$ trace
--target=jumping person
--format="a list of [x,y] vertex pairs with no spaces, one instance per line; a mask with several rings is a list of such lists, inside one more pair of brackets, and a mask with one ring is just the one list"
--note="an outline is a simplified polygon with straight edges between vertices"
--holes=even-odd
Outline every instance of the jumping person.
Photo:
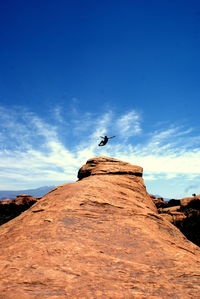
[[108,140],[113,138],[117,136],[108,137],[106,136],[102,137],[104,136],[99,136],[104,139],[97,145],[99,146],[103,146],[107,144]]

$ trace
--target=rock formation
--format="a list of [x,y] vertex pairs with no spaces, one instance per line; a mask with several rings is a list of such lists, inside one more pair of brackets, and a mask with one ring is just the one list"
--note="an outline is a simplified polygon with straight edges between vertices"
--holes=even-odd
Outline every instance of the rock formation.
[[1,200],[0,203],[0,225],[9,221],[19,215],[23,212],[28,209],[35,203],[36,203],[37,199],[32,196],[25,194],[20,194],[22,195],[18,195],[15,199],[9,199]]
[[199,209],[200,209],[200,195],[195,195],[197,196],[182,198],[180,201],[180,205],[182,209],[194,208]]
[[178,227],[185,236],[191,241],[197,245],[200,246],[200,195],[194,195],[196,196],[183,198],[179,200],[175,200],[173,199],[168,202],[168,203],[161,207],[158,207],[158,211],[162,217],[163,217]]
[[163,208],[167,205],[166,204],[163,198],[162,197],[158,197],[154,195],[150,194],[150,197],[152,201],[153,201],[157,208]]
[[80,169],[77,182],[64,184],[52,190],[29,209],[19,216],[0,227],[0,299],[47,298],[57,299],[68,298],[146,298],[151,299],[160,298],[199,298],[200,290],[200,249],[195,245],[186,239],[178,229],[158,214],[157,209],[146,190],[142,176],[142,168],[115,159],[104,157],[98,157],[90,160]]

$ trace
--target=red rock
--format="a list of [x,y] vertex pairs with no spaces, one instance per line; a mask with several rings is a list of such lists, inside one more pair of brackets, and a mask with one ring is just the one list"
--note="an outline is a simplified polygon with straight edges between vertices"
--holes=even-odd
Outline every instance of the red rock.
[[[110,160],[111,174],[108,168],[105,175],[106,164],[98,158],[94,162],[97,166],[98,170],[93,169],[91,174],[74,183],[70,183],[59,186],[45,196],[28,210],[9,222],[0,227],[0,293],[3,299],[36,298],[118,298],[146,298],[150,299],[157,298],[198,298],[200,291],[199,279],[200,275],[200,249],[184,237],[177,228],[161,217],[146,190],[142,177],[126,171],[132,167],[126,164],[122,167],[121,161]],[[80,172],[88,173],[87,165]],[[117,166],[121,171],[113,173]]]
[[180,206],[180,199],[172,199],[168,201],[166,205],[166,207]]
[[143,171],[142,167],[129,164],[129,163],[118,160],[113,158],[107,157],[95,157],[97,158],[89,159],[86,164],[82,166],[78,173],[78,178],[80,179],[93,175],[107,175],[105,174],[114,175],[133,175],[137,176],[142,177]]
[[171,214],[167,213],[160,213],[159,215],[171,223],[175,222],[174,221],[174,218],[172,214],[170,213]]
[[197,196],[182,198],[181,201],[181,208],[194,207],[200,209],[200,195],[195,195]]
[[178,202],[181,204],[182,202],[182,205],[177,206],[179,205],[169,207],[169,205],[168,204],[166,208],[159,208],[158,210],[161,216],[178,227],[183,234],[190,240],[197,245],[200,246],[200,234],[199,236],[200,228],[200,200],[197,195],[197,197],[192,197],[184,198]]
[[0,205],[5,205],[10,204],[12,200],[10,199],[4,199],[0,201]]
[[171,206],[173,207],[169,207],[158,209],[161,211],[159,212],[168,213],[173,212],[180,211],[180,206]]
[[161,216],[170,222],[176,225],[177,220],[178,221],[182,221],[182,220],[187,218],[187,217],[184,213],[180,212],[172,212],[168,213],[160,213],[160,217]]
[[175,224],[177,220],[178,221],[182,220],[186,218],[186,215],[181,211],[180,210],[180,206],[170,206],[172,207],[163,208],[159,209],[160,215],[170,222],[174,224]]
[[36,203],[37,199],[32,196],[23,194],[24,195],[19,195],[14,199],[9,199],[0,201],[0,225],[14,218],[29,208],[35,203]]
[[35,203],[37,200],[35,197],[25,194],[19,194],[21,195],[17,195],[16,198],[12,199],[5,199],[0,201],[0,205],[7,204],[17,204],[15,205],[27,204],[33,202]]
[[19,194],[21,195],[17,195],[16,197],[17,198],[12,201],[17,205],[26,204],[33,203],[34,203],[38,200],[34,197],[26,194]]
[[157,197],[154,195],[150,194],[150,197],[156,206],[157,208],[161,208],[165,206],[165,203],[163,198],[161,197]]

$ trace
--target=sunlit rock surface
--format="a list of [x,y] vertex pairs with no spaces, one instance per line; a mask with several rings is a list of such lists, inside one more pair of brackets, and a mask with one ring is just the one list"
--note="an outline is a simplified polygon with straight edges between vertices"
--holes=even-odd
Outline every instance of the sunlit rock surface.
[[158,214],[157,210],[150,196],[147,192],[142,177],[142,168],[109,157],[97,157],[90,160],[79,172],[79,180],[74,183],[70,183],[59,186],[50,192],[28,210],[19,216],[0,227],[0,298],[6,299],[33,298],[147,298],[199,298],[200,290],[200,249],[186,239],[178,229]]

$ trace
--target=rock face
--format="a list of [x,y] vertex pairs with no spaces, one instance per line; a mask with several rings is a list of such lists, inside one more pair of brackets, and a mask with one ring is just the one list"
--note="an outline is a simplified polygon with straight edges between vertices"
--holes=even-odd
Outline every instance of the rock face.
[[180,200],[180,204],[183,209],[188,208],[193,208],[200,209],[200,195],[195,195],[197,196],[183,198]]
[[168,202],[164,207],[158,207],[158,211],[162,217],[163,217],[178,227],[185,236],[194,243],[199,246],[200,246],[200,195],[194,195],[196,196],[183,198],[179,200],[175,200],[173,199]]
[[86,164],[86,165],[82,166],[78,173],[78,178],[80,179],[93,175],[107,175],[105,174],[114,175],[132,175],[142,177],[143,171],[142,167],[137,166],[129,164],[129,163],[121,161],[116,159],[104,157],[96,157],[98,158],[89,159]]
[[155,206],[146,190],[142,177],[142,168],[113,159],[104,157],[100,157],[90,160],[79,172],[79,181],[59,186],[47,194],[29,209],[14,219],[0,227],[0,299],[47,298],[124,298],[146,298],[150,299],[159,298],[199,298],[200,288],[199,280],[200,276],[200,249],[186,239],[178,229],[158,214]]
[[1,200],[0,203],[0,225],[9,221],[19,215],[23,212],[28,209],[35,203],[36,203],[37,199],[32,196],[25,194],[20,194],[22,195],[18,195],[15,199],[9,199]]
[[152,200],[156,206],[158,208],[162,208],[166,206],[166,205],[163,198],[161,197],[157,197],[154,195],[150,194],[150,196]]

